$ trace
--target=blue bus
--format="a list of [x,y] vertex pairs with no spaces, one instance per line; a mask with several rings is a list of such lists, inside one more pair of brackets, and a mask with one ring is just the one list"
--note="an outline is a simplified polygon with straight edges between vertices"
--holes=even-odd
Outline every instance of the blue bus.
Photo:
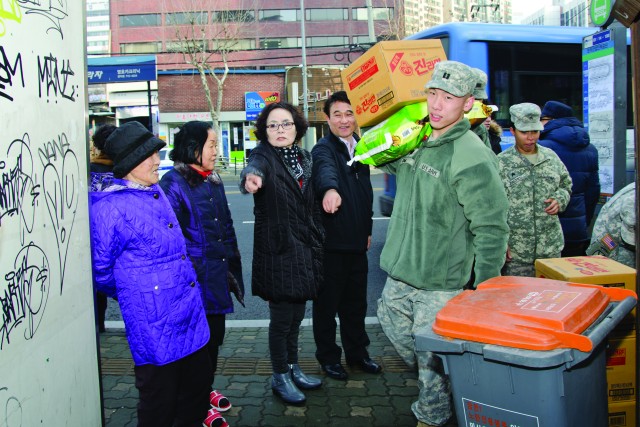
[[[523,102],[531,102],[540,105],[551,99],[561,101],[573,108],[577,117],[582,118],[583,110],[582,87],[582,39],[598,31],[597,27],[536,26],[476,23],[448,23],[426,29],[406,38],[411,40],[428,39],[440,39],[448,59],[459,61],[484,71],[488,77],[487,92],[489,96],[489,103],[497,105],[500,109],[495,113],[495,120],[504,127],[503,149],[512,145],[514,141],[506,125],[510,121],[508,106]],[[380,199],[381,212],[385,215],[390,215],[395,189],[395,178],[387,176],[385,190]],[[629,105],[627,123],[633,124],[633,111]],[[628,81],[631,82],[631,61],[628,61]]]

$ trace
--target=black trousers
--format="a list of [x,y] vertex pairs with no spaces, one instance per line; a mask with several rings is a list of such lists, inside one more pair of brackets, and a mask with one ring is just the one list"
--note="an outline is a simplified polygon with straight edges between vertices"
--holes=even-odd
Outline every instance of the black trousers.
[[108,306],[108,302],[107,295],[99,291],[96,291],[96,298],[97,312],[99,332],[105,332],[105,325],[106,313]]
[[339,363],[341,359],[341,349],[336,343],[336,313],[339,317],[341,339],[346,361],[356,361],[369,356],[367,347],[370,343],[365,327],[364,321],[367,309],[367,285],[368,263],[366,253],[338,253],[324,252],[324,281],[317,298],[313,303],[313,330],[316,347],[316,357],[320,364],[332,364]]
[[209,327],[210,335],[210,339],[207,347],[210,358],[212,368],[212,372],[214,376],[217,371],[219,350],[224,341],[226,318],[225,314],[212,314],[206,316]]
[[294,364],[298,363],[298,344],[300,325],[304,317],[305,311],[305,303],[278,302],[280,303],[269,302],[270,315],[269,334],[269,345],[272,368],[274,373],[286,373],[289,369],[288,364]]
[[566,243],[561,253],[561,257],[569,257],[582,256],[586,255],[586,250],[589,246],[589,242],[573,242],[569,243]]
[[209,402],[209,394],[211,389],[212,377],[211,365],[207,349],[205,347],[192,354],[169,364],[161,366],[152,365],[148,364],[134,367],[135,377],[135,385],[139,392],[138,415],[138,427],[192,427],[201,426],[210,407]]

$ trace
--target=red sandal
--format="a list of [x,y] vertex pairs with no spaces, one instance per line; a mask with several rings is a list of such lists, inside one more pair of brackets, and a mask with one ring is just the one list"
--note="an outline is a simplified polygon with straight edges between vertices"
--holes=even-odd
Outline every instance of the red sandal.
[[229,427],[229,425],[226,421],[218,411],[212,408],[207,412],[207,416],[203,422],[203,427]]
[[210,403],[213,408],[214,409],[220,412],[225,412],[229,410],[232,406],[228,399],[216,390],[213,390],[210,394]]

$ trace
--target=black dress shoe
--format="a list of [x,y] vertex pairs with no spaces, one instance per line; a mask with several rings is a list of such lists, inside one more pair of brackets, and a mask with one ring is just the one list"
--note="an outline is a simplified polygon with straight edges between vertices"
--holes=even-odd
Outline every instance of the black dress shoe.
[[360,367],[364,372],[372,374],[376,374],[381,372],[382,370],[381,366],[374,361],[370,357],[366,357],[356,361],[349,361],[348,363],[350,366],[355,365]]
[[326,364],[321,366],[322,370],[326,373],[326,375],[332,378],[340,380],[345,380],[348,378],[348,374],[340,363],[334,364]]

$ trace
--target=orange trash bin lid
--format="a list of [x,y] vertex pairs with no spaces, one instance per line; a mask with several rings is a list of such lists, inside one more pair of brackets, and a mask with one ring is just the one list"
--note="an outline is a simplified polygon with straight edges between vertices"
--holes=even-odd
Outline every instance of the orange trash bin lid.
[[503,276],[490,279],[478,285],[476,290],[465,291],[450,300],[437,314],[433,329],[438,335],[472,341],[533,350],[550,350],[558,348],[573,348],[586,352],[591,351],[594,345],[589,338],[581,334],[600,316],[612,301],[620,301],[629,296],[637,297],[633,291],[617,288],[611,288],[538,278]]

